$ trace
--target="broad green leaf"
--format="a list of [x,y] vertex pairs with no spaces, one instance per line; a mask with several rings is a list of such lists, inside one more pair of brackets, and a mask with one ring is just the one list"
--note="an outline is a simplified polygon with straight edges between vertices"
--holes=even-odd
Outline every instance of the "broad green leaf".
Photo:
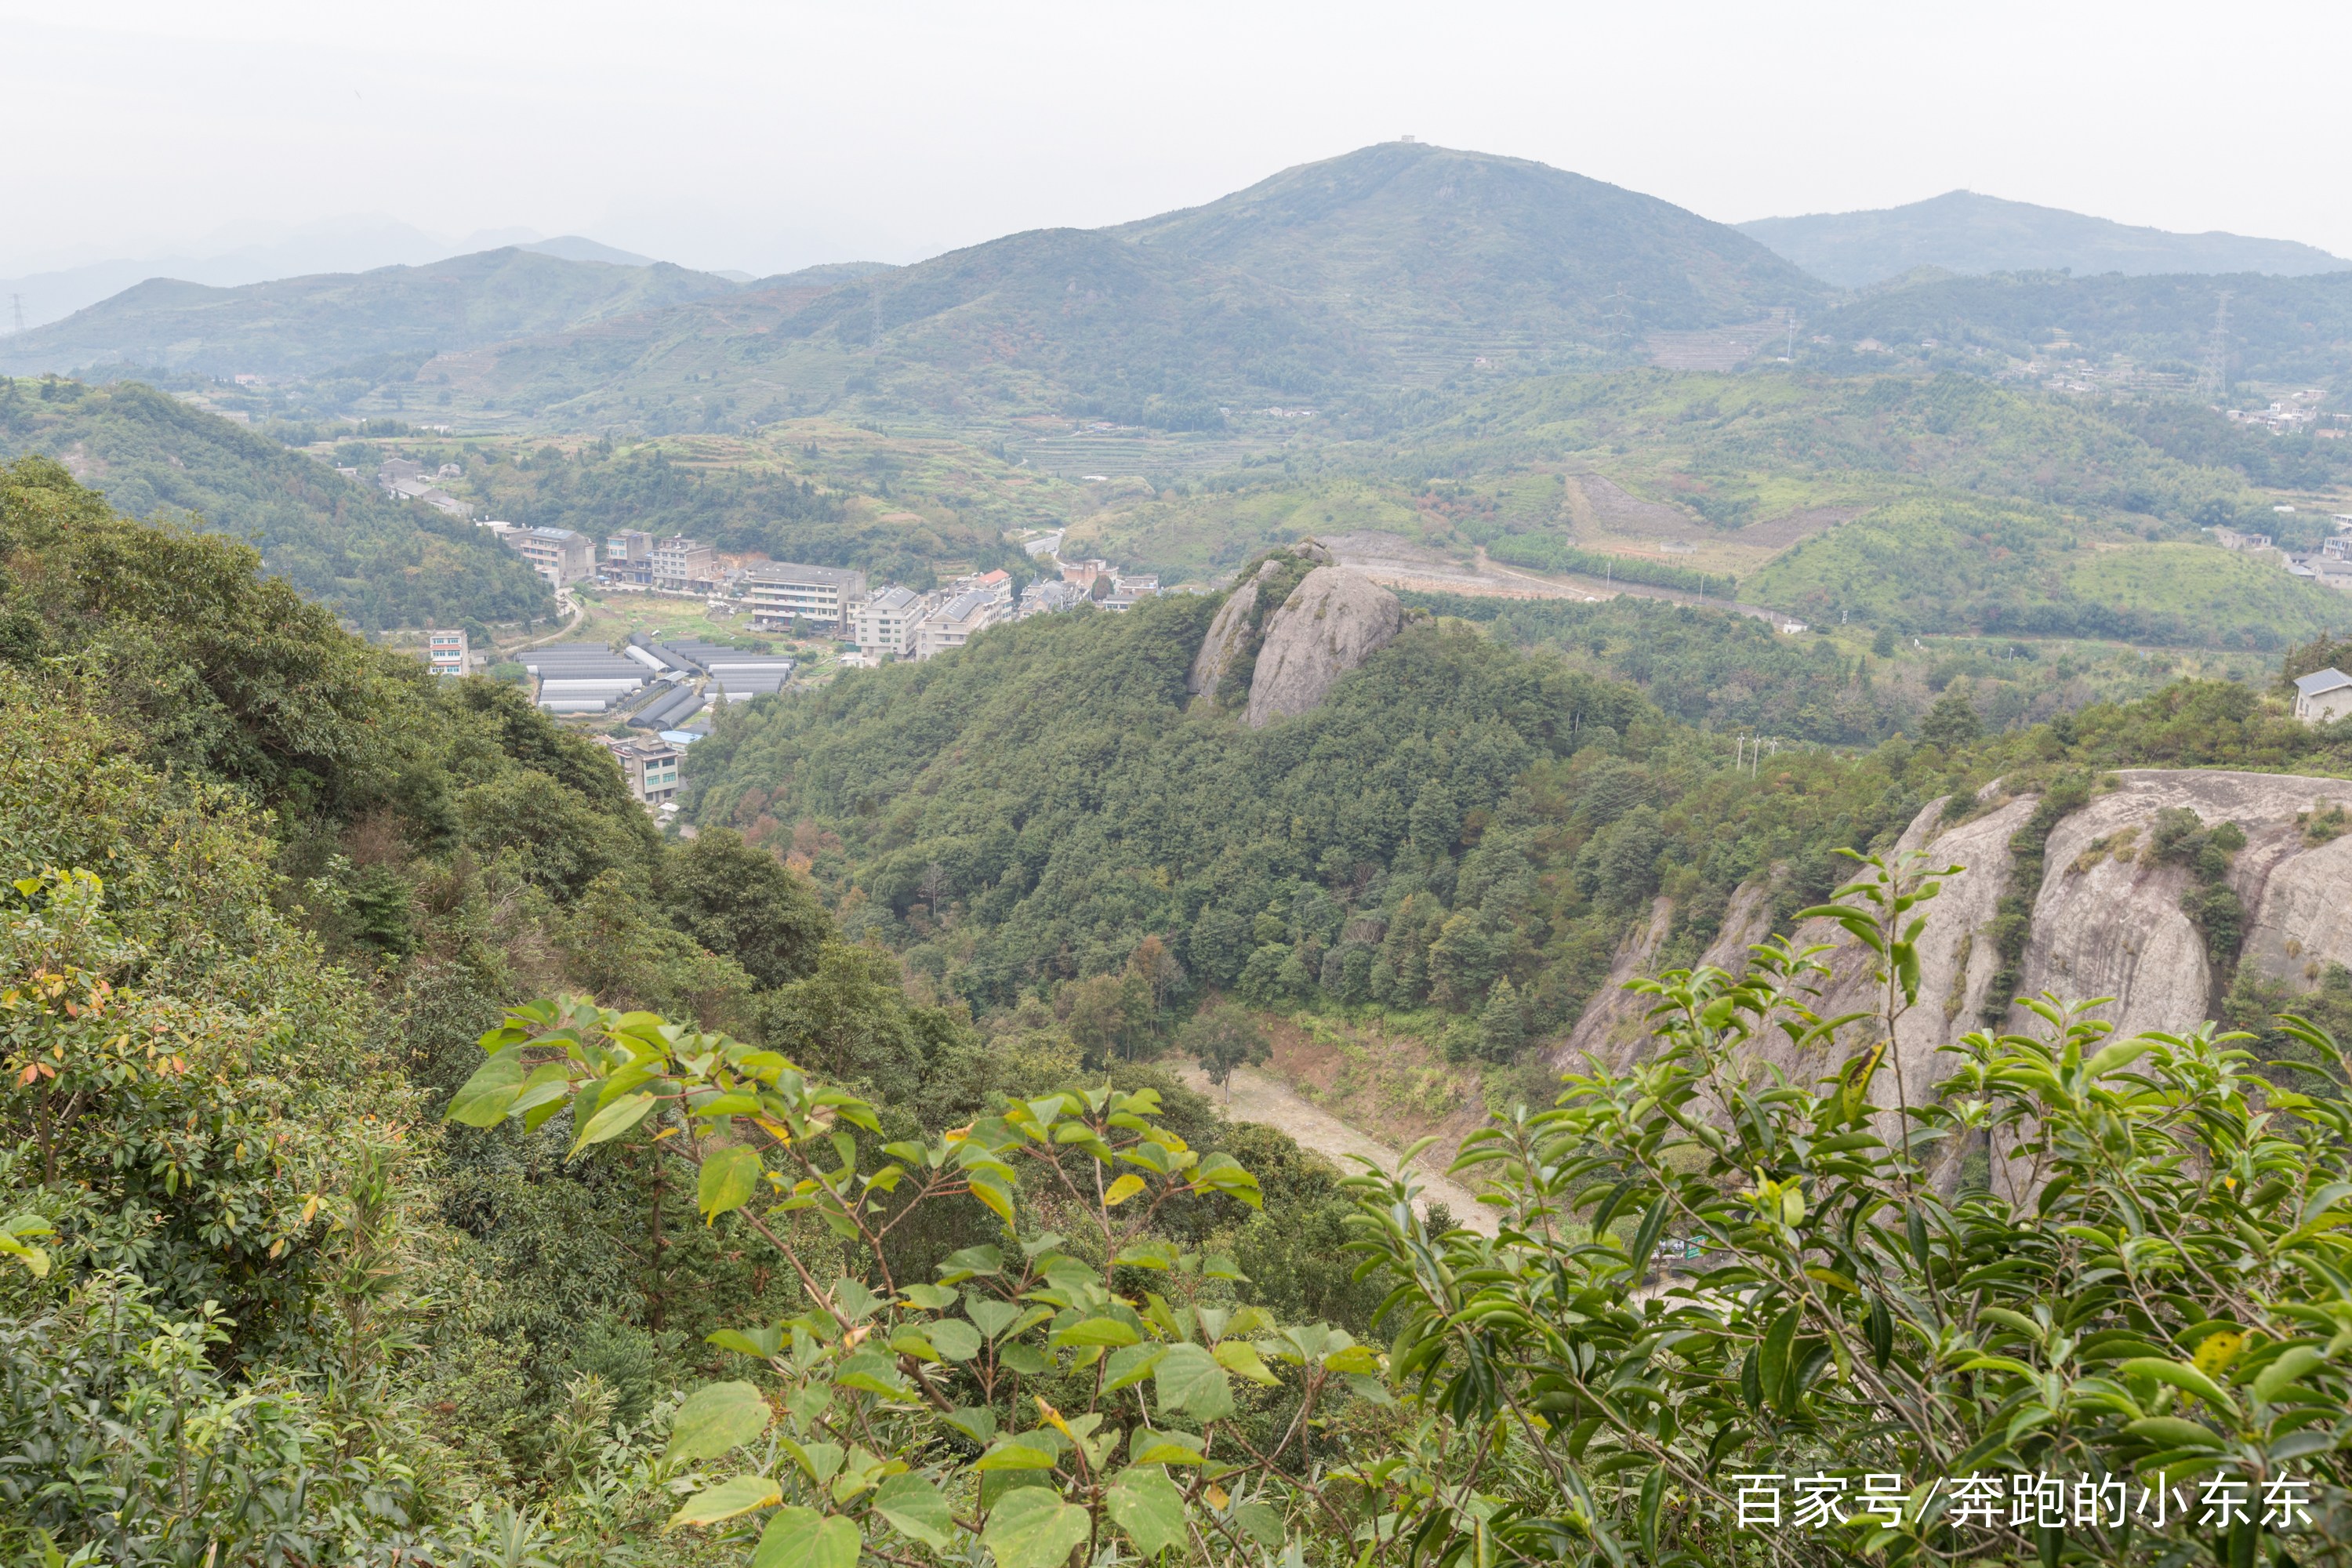
[[1055,1464],[1055,1454],[1040,1440],[1032,1441],[1037,1436],[1032,1432],[1007,1436],[982,1456],[972,1468],[981,1472],[1017,1469],[1051,1469]]
[[965,1303],[966,1313],[983,1335],[992,1340],[1002,1335],[1022,1313],[1022,1310],[1016,1306],[990,1298],[977,1295],[968,1295]]
[[878,1352],[862,1351],[844,1360],[832,1379],[836,1386],[870,1392],[892,1398],[908,1397],[913,1391],[898,1370],[893,1359]]
[[1285,1533],[1283,1518],[1277,1510],[1264,1502],[1251,1501],[1239,1504],[1233,1510],[1233,1520],[1260,1545],[1271,1548],[1281,1545]]
[[1138,1344],[1140,1337],[1134,1329],[1113,1318],[1096,1318],[1078,1322],[1054,1334],[1051,1342],[1057,1347],[1079,1345],[1098,1345],[1122,1348]]
[[1108,1358],[1100,1392],[1108,1394],[1139,1382],[1150,1373],[1166,1352],[1166,1346],[1155,1343],[1143,1343],[1114,1351]]
[[1149,1559],[1169,1549],[1185,1545],[1188,1535],[1183,1495],[1163,1470],[1155,1466],[1136,1466],[1118,1473],[1103,1498],[1111,1520],[1128,1535],[1141,1554]]
[[936,1551],[945,1551],[950,1542],[953,1525],[949,1506],[935,1486],[922,1475],[908,1472],[887,1478],[877,1489],[872,1507],[905,1535]]
[[1057,1568],[1076,1547],[1083,1543],[1091,1532],[1088,1517],[1085,1510],[1066,1503],[1050,1489],[1032,1487],[1009,1492],[996,1504],[982,1532],[982,1542],[993,1554],[999,1568]]
[[736,1381],[709,1384],[696,1391],[677,1412],[667,1454],[670,1460],[715,1458],[758,1436],[768,1426],[772,1415],[769,1406],[751,1383]]
[[1040,1376],[1050,1371],[1051,1363],[1045,1355],[1030,1345],[1013,1342],[1002,1345],[997,1352],[1000,1364],[1024,1376]]
[[708,1525],[781,1501],[781,1491],[772,1480],[758,1475],[738,1476],[697,1494],[673,1515],[666,1528],[674,1529],[683,1525]]
[[703,1160],[698,1184],[698,1205],[709,1224],[719,1215],[743,1206],[756,1194],[764,1169],[759,1154],[751,1148],[737,1145],[712,1150]]
[[446,1119],[478,1128],[488,1128],[502,1119],[521,1093],[525,1077],[519,1052],[505,1051],[491,1057],[457,1089],[446,1114]]
[[784,1332],[781,1326],[772,1325],[746,1331],[721,1330],[706,1336],[706,1342],[715,1347],[761,1359],[771,1358],[780,1353],[784,1339]]
[[1207,1349],[1195,1344],[1181,1343],[1171,1346],[1153,1369],[1158,1404],[1162,1412],[1187,1411],[1204,1423],[1234,1414],[1228,1373]]
[[977,1354],[982,1342],[979,1330],[960,1319],[940,1318],[925,1324],[930,1342],[941,1357],[951,1362],[968,1361]]
[[751,1568],[856,1568],[861,1546],[861,1535],[855,1522],[845,1518],[823,1516],[812,1509],[792,1506],[780,1509],[768,1523],[751,1560]]
[[1278,1380],[1263,1361],[1255,1347],[1244,1341],[1228,1339],[1218,1342],[1213,1352],[1217,1363],[1235,1373],[1265,1385],[1276,1385]]
[[629,1094],[617,1099],[596,1112],[581,1131],[570,1152],[575,1154],[582,1149],[611,1140],[629,1131],[652,1109],[656,1101],[651,1094]]

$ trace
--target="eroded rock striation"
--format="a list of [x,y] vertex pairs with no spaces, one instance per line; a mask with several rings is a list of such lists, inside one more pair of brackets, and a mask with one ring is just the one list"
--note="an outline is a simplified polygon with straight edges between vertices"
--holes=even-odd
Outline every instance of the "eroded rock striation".
[[1253,675],[1245,721],[1253,728],[1314,710],[1341,676],[1358,668],[1396,637],[1405,624],[1402,605],[1394,595],[1359,574],[1341,567],[1322,564],[1312,570],[1265,622],[1265,634]]
[[1248,580],[1236,587],[1219,609],[1188,673],[1187,690],[1194,695],[1214,698],[1225,678],[1247,649],[1261,587],[1280,572],[1278,562],[1269,560]]

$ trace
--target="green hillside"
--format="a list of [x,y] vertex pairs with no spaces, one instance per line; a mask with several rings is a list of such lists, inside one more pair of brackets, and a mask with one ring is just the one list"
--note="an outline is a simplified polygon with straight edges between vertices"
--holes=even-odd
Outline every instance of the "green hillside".
[[2053,363],[2085,357],[2094,364],[2116,355],[2169,378],[2179,392],[2193,390],[2209,357],[2221,292],[2228,291],[2228,374],[2237,381],[2352,389],[2352,270],[2297,278],[2256,275],[2069,278],[2056,273],[1937,279],[1865,295],[1813,318],[1800,340],[1800,363],[1832,368],[1887,363],[1885,355],[1855,355],[1853,345],[1873,339],[1904,360],[1961,371],[1998,373],[2062,337],[2074,347],[2051,353]]
[[355,274],[327,274],[222,289],[163,279],[150,279],[64,320],[10,337],[0,347],[0,368],[18,373],[68,372],[116,362],[225,376],[249,373],[278,378],[331,376],[338,368],[389,358],[414,369],[436,354],[735,291],[734,283],[665,263],[633,268],[565,259],[510,247],[416,267],[389,267]]
[[1925,495],[1888,504],[1801,545],[1742,583],[1744,595],[1828,621],[1843,615],[1905,633],[1966,630],[1989,635],[2093,637],[2185,646],[2277,649],[2352,623],[2352,605],[2342,595],[2285,574],[2275,558],[2252,558],[2200,543],[2139,541],[2049,508]]
[[432,368],[427,379],[447,374],[456,409],[522,412],[545,426],[723,430],[850,405],[877,416],[971,426],[1034,414],[1076,415],[1167,430],[1221,429],[1234,405],[1381,402],[1400,386],[1436,384],[1488,367],[1588,363],[1633,348],[1647,331],[1742,322],[1821,300],[1823,289],[1737,232],[1654,199],[1528,162],[1394,142],[1291,170],[1217,203],[1117,228],[1024,232],[818,291],[825,279],[777,279],[635,318],[580,326]]
[[1956,191],[1895,208],[1755,220],[1737,227],[1812,275],[1850,289],[1864,287],[1928,267],[1965,274],[2069,270],[2077,276],[2252,273],[2294,276],[2352,269],[2352,263],[2305,244],[2215,232],[2183,235],[1966,191]]
[[182,521],[257,544],[268,571],[363,629],[492,624],[553,614],[545,584],[519,556],[466,521],[421,506],[394,503],[369,484],[346,479],[322,465],[236,425],[134,383],[95,388],[69,382],[0,380],[0,458],[38,453],[61,462],[129,517]]

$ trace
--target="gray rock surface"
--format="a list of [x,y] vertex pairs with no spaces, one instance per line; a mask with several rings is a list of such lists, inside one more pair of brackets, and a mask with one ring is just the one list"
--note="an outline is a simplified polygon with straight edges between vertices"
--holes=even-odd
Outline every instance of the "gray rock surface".
[[1192,694],[1214,698],[1225,675],[1246,644],[1250,617],[1256,605],[1260,584],[1279,568],[1270,560],[1248,581],[1236,587],[1218,611],[1188,673],[1187,689]]
[[1283,605],[1268,618],[1254,672],[1245,722],[1256,729],[1277,718],[1299,715],[1316,708],[1339,677],[1358,668],[1397,636],[1405,622],[1400,600],[1360,574],[1341,567],[1321,564],[1307,574]]
[[2172,770],[2126,770],[2115,775],[2118,785],[2063,821],[2051,836],[2022,976],[2026,994],[2049,991],[2071,1000],[2111,995],[2116,1001],[2101,1013],[2122,1034],[2190,1029],[2211,1016],[2210,971],[2203,942],[2179,907],[2191,880],[2186,868],[2141,859],[2158,812],[2168,807],[2191,807],[2209,824],[2235,821],[2249,840],[2232,861],[2229,880],[2249,913],[2241,963],[2307,991],[2332,962],[2352,965],[2352,837],[2316,846],[2307,843],[2295,818],[2319,805],[2352,802],[2352,782],[2292,775]]

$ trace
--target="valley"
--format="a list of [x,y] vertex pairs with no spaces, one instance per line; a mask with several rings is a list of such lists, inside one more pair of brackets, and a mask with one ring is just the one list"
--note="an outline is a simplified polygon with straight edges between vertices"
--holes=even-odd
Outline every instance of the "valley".
[[[158,279],[0,340],[0,1555],[68,1568],[301,1563],[806,1568],[1694,1563],[2323,1563],[2352,1539],[2345,1211],[2352,1175],[2352,274],[2310,246],[2144,230],[1979,198],[1738,226],[1561,168],[1405,139],[1289,168],[1202,205],[1094,228],[1034,227],[915,261],[721,275],[576,241],[223,289]],[[1925,1488],[2000,1467],[2191,1483],[2310,1477],[2317,1525],[1969,1525]],[[1916,1480],[1885,1533],[1759,1537],[1750,1491],[1830,1475]],[[2152,263],[2070,275],[2051,248]]]

